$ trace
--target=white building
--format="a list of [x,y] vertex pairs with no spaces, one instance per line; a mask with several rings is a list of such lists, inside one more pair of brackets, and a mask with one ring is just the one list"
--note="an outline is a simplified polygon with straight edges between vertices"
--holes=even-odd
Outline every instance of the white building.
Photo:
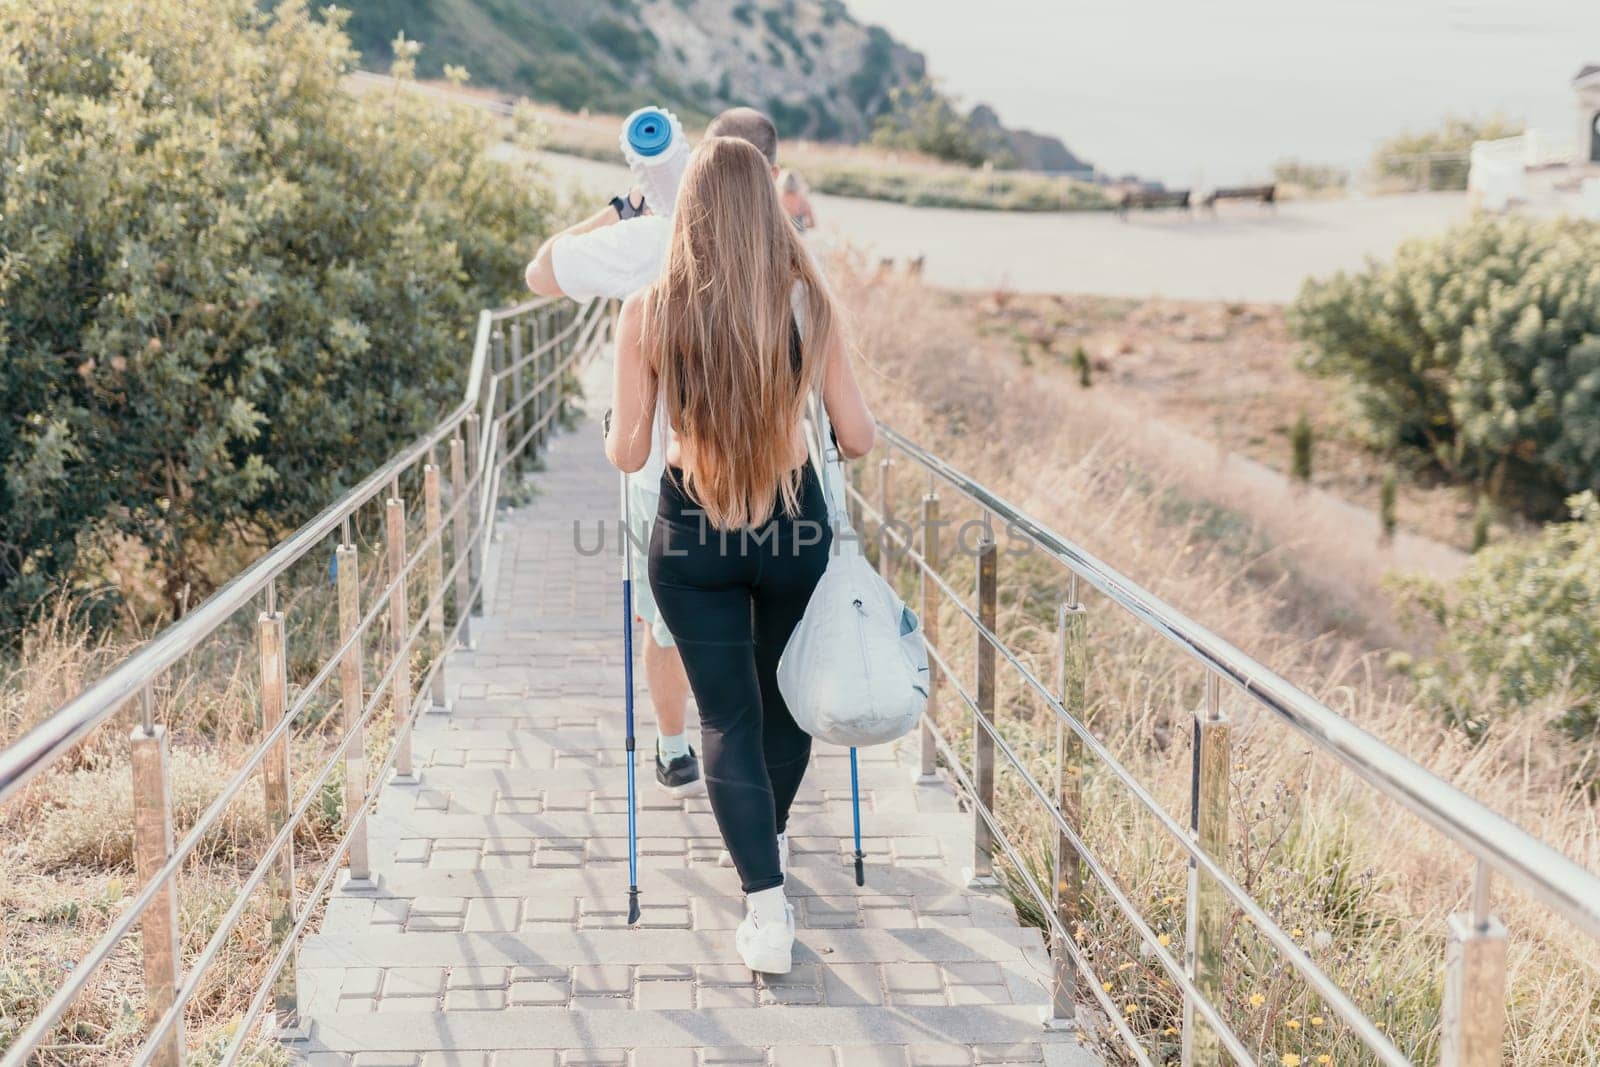
[[1579,126],[1577,144],[1579,162],[1586,161],[1590,164],[1600,164],[1600,63],[1590,63],[1578,72],[1572,83],[1577,97]]
[[1566,214],[1600,221],[1600,62],[1585,65],[1572,80],[1577,106],[1577,136],[1572,142],[1556,131],[1532,129],[1513,137],[1476,143],[1471,147],[1468,183],[1469,196],[1474,207],[1493,211],[1530,210],[1538,214]]

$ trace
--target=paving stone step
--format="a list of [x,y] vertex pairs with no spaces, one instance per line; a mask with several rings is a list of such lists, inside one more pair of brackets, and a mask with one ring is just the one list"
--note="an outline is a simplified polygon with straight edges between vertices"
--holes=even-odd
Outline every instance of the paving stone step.
[[[502,749],[579,753],[599,748],[622,747],[625,735],[622,710],[620,706],[610,713],[617,719],[614,726],[562,727],[557,716],[541,716],[540,721],[530,718],[513,727],[487,728],[457,723],[452,727],[449,715],[436,713],[426,717],[414,736],[417,749],[454,748],[491,750]],[[899,761],[893,746],[882,745],[857,750],[859,765],[894,764]],[[848,765],[848,749],[818,746],[817,759],[835,758]],[[655,724],[641,720],[636,723],[635,737],[655,739]],[[515,715],[499,717],[516,723]]]
[[1059,1042],[1041,1046],[1027,1043],[964,1045],[924,1043],[910,1045],[854,1046],[844,1049],[823,1045],[787,1045],[770,1048],[712,1047],[698,1050],[684,1047],[582,1048],[563,1050],[488,1050],[413,1052],[331,1052],[310,1041],[293,1054],[297,1062],[313,1067],[734,1067],[967,1067],[974,1064],[994,1067],[1098,1067],[1101,1061],[1081,1047]]
[[[614,767],[600,768],[577,766],[537,770],[488,767],[436,766],[426,770],[425,788],[497,789],[505,792],[554,790],[563,792],[600,791],[613,796],[624,795],[624,764],[619,760]],[[916,785],[909,766],[896,763],[862,762],[860,769],[861,788],[865,791],[881,789],[950,796],[949,786],[941,779]],[[848,792],[850,781],[848,761],[819,754],[814,756],[802,785],[802,795],[811,788],[826,788]],[[652,767],[642,756],[636,770],[641,798],[656,793]]]
[[[623,803],[618,811],[598,815],[583,811],[551,811],[509,814],[452,814],[427,811],[375,816],[371,823],[371,837],[471,838],[626,838],[628,817]],[[960,813],[898,812],[879,812],[863,822],[863,833],[877,839],[889,839],[898,845],[970,833],[972,818]],[[716,836],[718,832],[711,812],[658,811],[645,809],[635,813],[639,838]],[[800,811],[791,816],[790,841],[811,836],[835,838],[852,836],[852,823],[848,812],[820,814]]]
[[[385,789],[381,796],[378,811],[380,818],[396,818],[423,812],[454,815],[535,814],[566,812],[602,815],[627,811],[626,787],[614,781],[601,788],[547,788],[531,784],[445,784],[430,778],[417,788]],[[860,809],[869,824],[874,816],[893,812],[956,813],[960,808],[955,798],[944,789],[916,789],[883,784],[859,791]],[[817,782],[803,784],[791,808],[791,822],[826,814],[847,818],[852,812],[852,791],[843,783],[828,785]],[[641,783],[635,803],[638,811],[710,814],[711,806],[703,787],[671,793],[655,787],[653,781]]]
[[[373,839],[374,864],[379,870],[408,868],[512,870],[527,869],[549,870],[582,867],[611,870],[627,865],[627,853],[623,837],[587,839],[565,838],[533,839],[427,838]],[[721,840],[709,835],[695,838],[644,838],[639,841],[638,866],[641,871],[657,872],[692,867],[723,868]],[[927,838],[903,842],[888,838],[862,839],[866,870],[870,872],[889,864],[946,868],[971,852],[966,844],[941,841],[939,854],[927,855]],[[791,854],[790,869],[854,868],[853,842],[846,836],[810,839],[826,851],[795,852]],[[916,853],[915,857],[903,855],[908,849]]]
[[[554,743],[535,738],[512,744],[471,743],[436,734],[420,733],[415,740],[417,766],[425,771],[440,767],[465,767],[476,769],[560,770],[589,767],[622,768],[625,764],[625,750],[620,737],[607,740],[592,734],[581,743],[571,742]],[[647,752],[654,736],[641,733],[640,738]],[[847,757],[837,756],[839,767],[848,768]],[[887,766],[898,766],[887,759],[881,761]],[[863,766],[877,761],[863,759]]]
[[[549,895],[556,898],[598,895],[615,890],[620,883],[616,871],[579,868],[543,871],[521,870],[442,870],[402,867],[379,871],[375,888],[352,887],[342,895],[385,897],[450,896],[461,897]],[[867,866],[867,886],[858,889],[851,871],[840,868],[802,867],[791,870],[784,886],[789,897],[867,894],[875,895],[937,897],[953,895],[972,900],[1005,900],[1003,894],[967,894],[961,871],[955,868]],[[737,877],[730,868],[700,867],[652,871],[644,881],[646,894],[670,900],[738,894]]]
[[331,1015],[407,1014],[559,1007],[580,1011],[700,1009],[705,1011],[763,1006],[779,1011],[798,1006],[863,1007],[952,1007],[976,1005],[1047,1005],[1046,979],[1031,961],[879,964],[839,963],[823,959],[798,963],[785,975],[755,975],[740,965],[631,964],[626,963],[500,966],[471,964],[343,968],[300,968],[296,976],[301,1013],[322,1019]]
[[[605,961],[632,964],[732,964],[738,961],[731,931],[631,930],[576,930],[571,928],[499,933],[421,933],[319,934],[305,939],[299,954],[300,968],[447,966],[464,962],[477,966],[575,965]],[[1043,941],[1038,930],[1030,928],[971,928],[946,929],[862,930],[814,930],[796,940],[795,962],[815,962],[825,957],[832,963],[999,962],[1031,958],[1043,962]]]
[[[573,1011],[561,1008],[342,1015],[318,1018],[311,1037],[318,1048],[336,1051],[421,1053],[430,1050],[492,1049],[719,1048],[766,1049],[785,1046],[814,1047],[818,1035],[825,1035],[829,1046],[842,1048],[844,1064],[856,1067],[855,1050],[928,1044],[961,1046],[1021,1044],[1016,1062],[1043,1062],[1043,1049],[1077,1047],[1075,1035],[1044,1033],[1037,1006],[974,1005],[957,1007],[907,1006],[903,1008],[800,1006],[777,1010],[768,1007],[629,1011],[615,1010]],[[768,1063],[766,1053],[745,1063]]]
[[[627,898],[622,878],[616,877],[562,893],[547,886],[498,882],[473,886],[474,894],[454,893],[449,885],[432,885],[406,896],[388,889],[336,893],[328,903],[328,925],[346,933],[383,932],[464,932],[535,931],[561,927],[584,929],[619,929],[626,926]],[[1016,913],[1007,898],[963,893],[950,881],[935,883],[922,892],[887,893],[879,886],[859,888],[850,883],[835,886],[834,893],[806,892],[798,871],[788,884],[799,930],[861,928],[880,929],[1010,927],[1016,924]],[[730,930],[738,926],[745,912],[744,898],[732,876],[705,891],[691,894],[674,884],[662,885],[651,870],[641,874],[641,929]]]

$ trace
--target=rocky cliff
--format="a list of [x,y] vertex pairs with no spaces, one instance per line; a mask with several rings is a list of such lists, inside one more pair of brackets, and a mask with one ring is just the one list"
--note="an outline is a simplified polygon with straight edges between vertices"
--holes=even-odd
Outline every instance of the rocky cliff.
[[[784,136],[849,142],[867,139],[896,87],[914,84],[929,74],[924,57],[895,40],[884,28],[858,23],[840,0],[355,0],[348,28],[369,69],[384,70],[392,58],[391,43],[398,32],[424,44],[417,66],[420,78],[440,77],[446,63],[466,67],[474,84],[523,94],[568,108],[625,112],[645,101],[667,103],[689,119],[703,119],[729,106],[746,103],[769,111]],[[990,108],[978,107],[970,120],[986,132],[997,132],[1019,165],[1033,169],[1070,170],[1085,166],[1056,139],[1004,128]]]

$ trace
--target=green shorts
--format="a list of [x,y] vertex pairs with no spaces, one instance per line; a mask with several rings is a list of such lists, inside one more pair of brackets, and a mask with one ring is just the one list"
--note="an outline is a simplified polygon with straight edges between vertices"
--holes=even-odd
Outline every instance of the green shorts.
[[[641,546],[636,546],[633,550],[633,606],[635,615],[649,627],[655,643],[662,648],[674,647],[675,641],[659,614],[648,577],[648,562]],[[629,505],[632,519],[636,528],[642,527],[646,532],[654,522],[658,511],[660,495],[656,488],[643,486],[640,478],[632,477],[628,479]]]

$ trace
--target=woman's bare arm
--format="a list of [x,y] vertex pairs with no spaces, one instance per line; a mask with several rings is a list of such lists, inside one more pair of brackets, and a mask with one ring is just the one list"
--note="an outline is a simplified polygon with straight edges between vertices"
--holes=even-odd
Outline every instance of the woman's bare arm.
[[625,300],[618,318],[610,426],[607,430],[605,443],[607,459],[620,470],[630,473],[640,470],[650,457],[657,382],[653,368],[649,366],[641,346],[643,293],[636,293]]
[[875,421],[855,379],[850,358],[842,341],[837,340],[827,355],[824,369],[823,400],[842,454],[849,459],[867,454],[875,443]]

